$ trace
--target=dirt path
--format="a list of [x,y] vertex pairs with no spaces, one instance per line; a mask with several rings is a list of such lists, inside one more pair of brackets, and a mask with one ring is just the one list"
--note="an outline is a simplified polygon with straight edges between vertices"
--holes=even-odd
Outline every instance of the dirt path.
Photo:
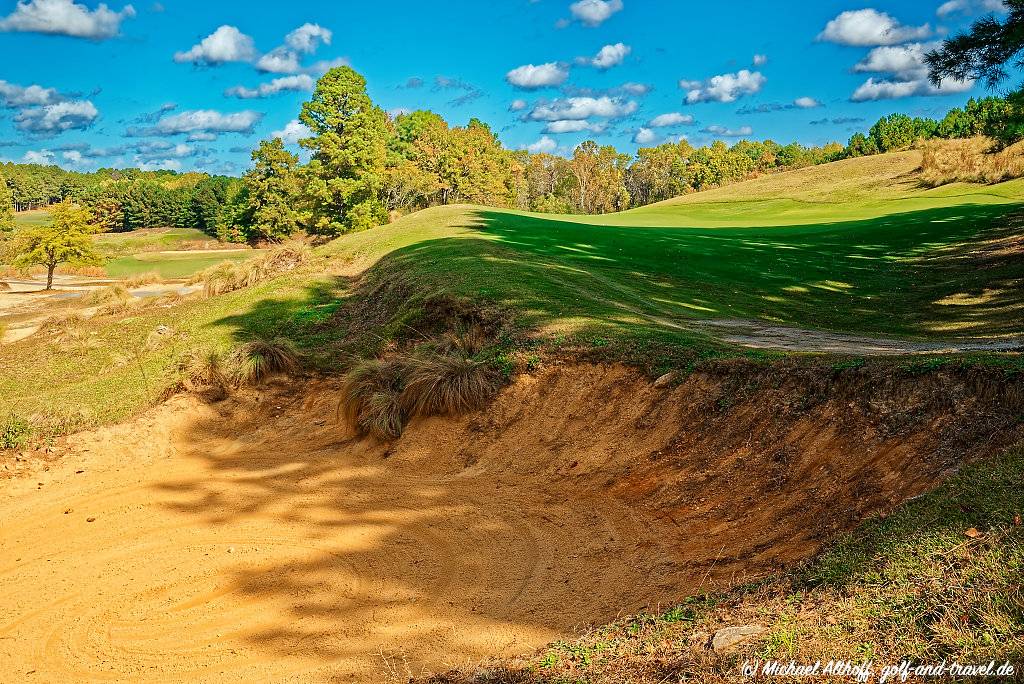
[[815,403],[812,383],[804,388],[770,378],[694,376],[676,389],[661,389],[622,366],[555,366],[517,380],[485,411],[464,418],[419,420],[392,446],[355,439],[334,422],[338,384],[324,381],[274,386],[211,405],[180,396],[126,424],[77,435],[55,452],[0,460],[0,682],[400,682],[417,675],[527,652],[590,625],[677,601],[696,592],[764,575],[808,556],[867,515],[925,491],[963,460],[1002,444],[1020,409],[1002,383],[909,380],[903,385],[856,376],[857,395],[835,392]]

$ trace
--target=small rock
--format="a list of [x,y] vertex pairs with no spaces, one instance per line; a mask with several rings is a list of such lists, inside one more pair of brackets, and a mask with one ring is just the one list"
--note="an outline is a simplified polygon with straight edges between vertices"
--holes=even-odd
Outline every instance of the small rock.
[[656,380],[653,385],[655,388],[662,389],[669,387],[676,381],[678,374],[674,371],[672,371],[663,375]]
[[87,523],[91,523],[96,521],[96,517],[88,517],[87,519]]
[[745,641],[766,631],[765,627],[758,625],[746,625],[723,628],[717,631],[712,638],[710,646],[715,652],[720,652]]
[[227,553],[231,554],[234,553],[235,549],[233,546],[227,549]]
[[981,532],[973,527],[965,530],[965,535],[970,538],[975,539],[983,536]]
[[74,510],[69,508],[64,511],[64,514],[67,515],[71,514],[73,511]]

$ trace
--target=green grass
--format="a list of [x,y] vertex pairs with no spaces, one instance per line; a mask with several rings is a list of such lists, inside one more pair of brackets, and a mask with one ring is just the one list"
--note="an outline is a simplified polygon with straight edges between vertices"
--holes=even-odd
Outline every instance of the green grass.
[[[338,257],[380,262],[467,296],[486,296],[526,312],[532,323],[565,327],[596,326],[612,333],[626,329],[664,335],[694,319],[757,319],[765,322],[841,332],[926,339],[1020,335],[1024,287],[1020,252],[1002,248],[1023,230],[1006,217],[1022,208],[1024,181],[989,186],[962,186],[927,190],[910,186],[901,195],[877,190],[882,181],[895,182],[913,169],[904,164],[888,175],[851,187],[841,185],[843,175],[891,159],[879,156],[769,177],[620,214],[593,217],[564,217],[468,207],[437,208],[409,216],[392,225],[337,241],[327,249]],[[843,200],[828,202],[816,196],[838,176]]]
[[[777,357],[780,353],[750,351],[724,344],[694,322],[702,319],[747,318],[817,329],[931,339],[963,335],[986,336],[1021,335],[1024,304],[1017,225],[1007,220],[1024,199],[1021,180],[990,186],[956,185],[928,191],[915,183],[913,152],[861,159],[764,178],[618,215],[565,218],[465,206],[441,207],[419,212],[390,225],[340,238],[318,250],[323,260],[313,267],[247,290],[140,314],[121,323],[91,321],[88,349],[57,349],[33,339],[0,348],[0,412],[17,411],[27,414],[56,406],[79,407],[106,420],[122,417],[158,397],[174,355],[187,346],[232,344],[256,334],[291,338],[315,368],[332,371],[408,332],[426,297],[440,293],[493,303],[513,312],[520,330],[542,331],[545,348],[633,361],[653,372],[728,356]],[[166,277],[180,277],[232,254],[169,255],[149,251],[113,261],[111,275],[123,276],[156,270]],[[149,332],[162,323],[180,332],[171,346],[153,351],[144,349]],[[800,215],[780,222],[778,208],[783,202],[803,202]],[[727,211],[732,211],[732,226],[708,227],[707,222]]]
[[150,229],[118,233],[105,233],[95,236],[96,246],[104,255],[109,257],[136,254],[143,252],[180,250],[187,249],[210,248],[219,244],[216,239],[201,230],[193,228],[165,228],[161,229]]
[[48,211],[44,209],[20,212],[15,212],[15,229],[24,228],[30,228],[45,225],[50,223],[50,215]]
[[114,278],[125,278],[144,273],[157,272],[163,279],[179,279],[186,278],[207,268],[225,261],[242,261],[252,258],[260,253],[258,250],[234,251],[210,250],[181,253],[147,252],[114,258],[104,265],[107,274]]

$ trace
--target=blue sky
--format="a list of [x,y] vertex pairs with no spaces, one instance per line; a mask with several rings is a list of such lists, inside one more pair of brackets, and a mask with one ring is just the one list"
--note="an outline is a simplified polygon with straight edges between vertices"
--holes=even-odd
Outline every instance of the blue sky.
[[681,0],[538,0],[253,3],[233,0],[174,0],[98,3],[87,0],[27,0],[0,3],[0,43],[6,58],[0,76],[0,159],[46,162],[84,170],[105,166],[137,166],[236,174],[244,171],[256,142],[277,132],[292,142],[301,132],[294,120],[315,78],[332,64],[348,63],[366,76],[372,98],[389,112],[430,107],[458,125],[475,116],[491,124],[507,146],[565,153],[587,137],[627,150],[684,136],[695,144],[745,137],[811,144],[841,141],[890,111],[936,116],[985,91],[982,85],[948,83],[937,92],[923,78],[919,57],[935,41],[1002,5],[998,0],[908,0],[789,2],[688,2]]

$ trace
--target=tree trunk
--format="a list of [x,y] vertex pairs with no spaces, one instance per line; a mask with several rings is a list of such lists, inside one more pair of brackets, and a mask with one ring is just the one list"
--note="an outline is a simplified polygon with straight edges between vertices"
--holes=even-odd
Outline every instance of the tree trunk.
[[47,281],[46,290],[52,290],[53,277],[55,268],[55,264],[48,265]]

